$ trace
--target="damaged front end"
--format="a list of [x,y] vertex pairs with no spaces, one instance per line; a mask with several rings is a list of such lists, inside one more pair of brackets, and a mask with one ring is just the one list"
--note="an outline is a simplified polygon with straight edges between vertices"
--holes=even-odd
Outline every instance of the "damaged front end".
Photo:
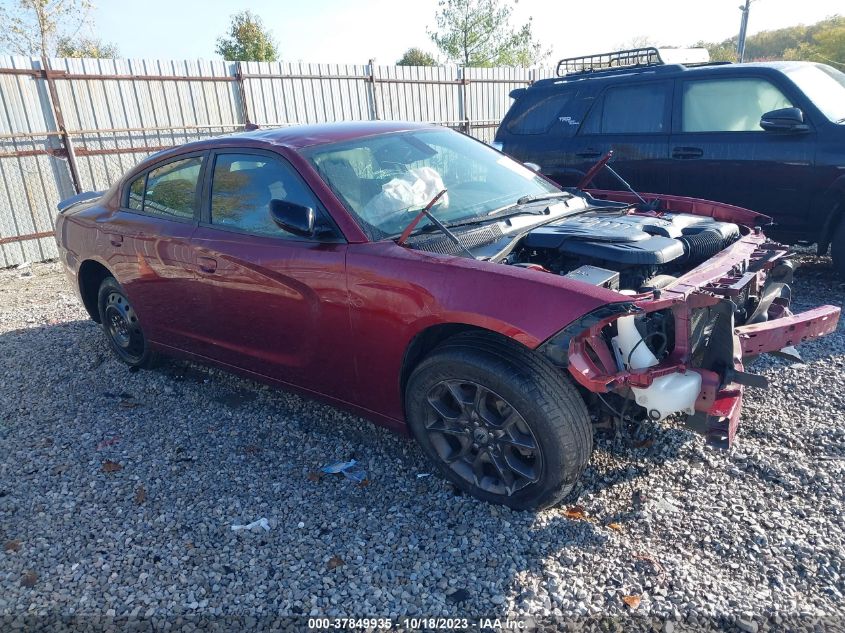
[[742,236],[734,243],[696,267],[660,288],[629,294],[628,300],[608,305],[581,318],[544,343],[539,350],[561,367],[566,367],[578,384],[596,397],[602,409],[623,424],[636,426],[648,419],[658,421],[675,414],[686,415],[686,423],[716,445],[729,447],[736,434],[745,386],[766,387],[766,378],[746,372],[744,362],[762,353],[775,353],[799,361],[794,345],[835,331],[841,309],[826,305],[798,314],[790,312],[791,285],[794,268],[785,247],[768,241],[760,230],[744,228]]

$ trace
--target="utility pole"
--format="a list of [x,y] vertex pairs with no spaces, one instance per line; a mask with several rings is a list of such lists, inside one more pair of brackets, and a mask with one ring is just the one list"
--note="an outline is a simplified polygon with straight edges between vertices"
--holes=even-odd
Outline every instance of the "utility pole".
[[752,0],[745,0],[745,4],[740,6],[739,8],[742,14],[740,30],[738,40],[737,54],[739,63],[745,62],[745,47],[748,19],[751,1]]

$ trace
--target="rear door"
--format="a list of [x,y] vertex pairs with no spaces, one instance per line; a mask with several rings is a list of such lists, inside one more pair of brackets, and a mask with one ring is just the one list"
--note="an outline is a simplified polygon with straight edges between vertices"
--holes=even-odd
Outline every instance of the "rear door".
[[[610,86],[602,92],[579,127],[577,135],[567,143],[564,155],[567,175],[560,184],[574,187],[595,162],[610,149],[615,155],[611,164],[634,188],[643,191],[664,192],[668,185],[668,177],[665,170],[669,159],[669,136],[671,125],[672,81],[641,81]],[[604,171],[595,179],[594,187],[620,189],[620,184]]]
[[[208,358],[305,388],[342,397],[354,392],[354,360],[346,351],[350,341],[345,259],[347,246],[322,205],[293,167],[277,153],[255,150],[228,149],[213,152],[206,182],[207,195],[200,224],[191,241],[198,280],[196,293],[202,302],[203,318],[197,332],[201,343],[196,350]],[[273,198],[315,208],[321,233],[312,238],[299,237],[282,229],[271,217],[268,206]]]
[[194,341],[195,321],[198,316],[196,298],[192,291],[195,278],[189,241],[198,220],[201,183],[205,166],[206,152],[180,155],[161,163],[133,179],[123,194],[121,208],[109,223],[109,231],[104,237],[116,259],[113,269],[126,291],[150,340],[172,347],[190,349]]
[[811,130],[801,133],[765,132],[759,125],[761,115],[768,111],[798,105],[790,86],[777,83],[773,77],[748,75],[681,80],[677,82],[675,128],[671,138],[670,191],[675,194],[722,201],[774,216],[781,230],[793,230],[803,225],[807,217],[811,196],[816,133]]

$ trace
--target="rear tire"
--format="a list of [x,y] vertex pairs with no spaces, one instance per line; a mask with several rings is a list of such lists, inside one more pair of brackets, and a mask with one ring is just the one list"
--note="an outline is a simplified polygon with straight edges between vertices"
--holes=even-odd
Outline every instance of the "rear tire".
[[98,307],[101,323],[110,347],[119,360],[133,368],[151,368],[157,360],[157,354],[151,349],[142,329],[140,321],[121,286],[114,278],[109,276],[102,281],[98,293]]
[[845,215],[839,221],[839,225],[834,233],[831,250],[834,268],[841,277],[845,278]]
[[424,451],[445,477],[463,491],[483,500],[521,510],[536,510],[555,505],[571,492],[588,462],[592,449],[592,428],[585,404],[567,376],[542,357],[512,341],[498,339],[488,334],[472,332],[452,337],[438,347],[414,369],[406,389],[406,409],[409,425]]

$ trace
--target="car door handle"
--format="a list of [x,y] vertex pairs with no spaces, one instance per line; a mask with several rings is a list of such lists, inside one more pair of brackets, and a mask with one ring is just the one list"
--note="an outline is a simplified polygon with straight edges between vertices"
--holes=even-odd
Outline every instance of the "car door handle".
[[580,152],[576,152],[575,155],[581,158],[596,158],[602,155],[602,153],[600,150],[592,148],[587,148]]
[[123,240],[123,236],[119,234],[110,234],[109,239],[112,246],[118,247],[122,246]]
[[704,154],[703,149],[696,147],[675,147],[672,151],[672,158],[679,159],[688,159],[701,158]]
[[217,268],[217,262],[214,258],[199,256],[198,259],[198,267],[200,271],[206,273],[211,274],[215,272]]

